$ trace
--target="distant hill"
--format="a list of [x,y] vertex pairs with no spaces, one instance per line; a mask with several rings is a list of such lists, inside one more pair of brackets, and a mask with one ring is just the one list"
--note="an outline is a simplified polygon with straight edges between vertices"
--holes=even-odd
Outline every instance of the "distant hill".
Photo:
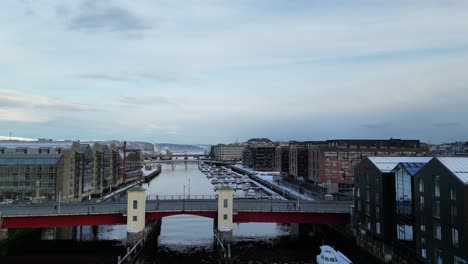
[[159,146],[161,150],[167,148],[172,152],[179,152],[198,153],[203,153],[208,150],[209,151],[210,146],[206,145],[191,145],[181,144],[163,143],[154,143]]

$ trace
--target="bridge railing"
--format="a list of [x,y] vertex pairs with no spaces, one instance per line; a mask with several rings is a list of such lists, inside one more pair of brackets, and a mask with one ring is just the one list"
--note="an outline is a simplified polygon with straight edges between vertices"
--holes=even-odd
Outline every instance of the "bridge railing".
[[94,214],[117,213],[125,213],[127,206],[127,202],[103,202],[101,203],[63,203],[59,205],[58,203],[34,204],[26,204],[10,205],[2,206],[0,210],[3,216],[23,216],[46,215],[61,215],[84,214]]
[[327,213],[350,213],[351,208],[351,204],[348,202],[339,202],[335,201],[331,202],[319,201],[287,201],[269,200],[271,201],[261,200],[257,201],[253,200],[241,200],[234,203],[234,210],[239,211],[246,211],[265,212],[304,212]]
[[[217,200],[219,196],[215,195],[147,195],[146,198],[147,201],[164,200]],[[258,200],[284,200],[284,198],[280,195],[272,195],[274,196],[267,195],[261,196],[239,195],[235,195],[232,197],[236,200],[240,199],[245,200],[243,199]]]
[[155,200],[215,200],[217,199],[217,195],[147,195],[146,200],[150,201]]

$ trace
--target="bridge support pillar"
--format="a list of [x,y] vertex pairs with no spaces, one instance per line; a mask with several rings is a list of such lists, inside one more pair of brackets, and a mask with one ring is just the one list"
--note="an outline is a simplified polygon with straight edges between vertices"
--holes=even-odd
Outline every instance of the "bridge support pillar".
[[139,186],[135,186],[128,191],[127,212],[127,245],[132,246],[140,240],[143,236],[146,221],[145,216],[146,194],[145,189]]
[[217,236],[218,243],[221,244],[223,256],[225,262],[230,263],[231,257],[232,233],[233,221],[233,191],[229,186],[224,186],[218,189],[218,209],[217,226],[217,230],[215,230],[215,236]]
[[229,186],[224,186],[219,188],[217,194],[218,192],[218,229],[220,232],[227,231],[232,231],[233,221],[233,191]]

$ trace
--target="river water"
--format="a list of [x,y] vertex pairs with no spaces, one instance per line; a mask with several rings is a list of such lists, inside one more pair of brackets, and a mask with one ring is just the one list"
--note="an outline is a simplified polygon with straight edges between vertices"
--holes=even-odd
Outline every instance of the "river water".
[[[31,259],[43,263],[115,263],[118,255],[124,255],[125,248],[122,242],[126,237],[126,225],[117,225],[115,226],[100,226],[94,233],[90,227],[76,228],[72,230],[62,229],[52,229],[32,232],[28,237],[3,248],[0,252],[0,263],[31,263]],[[360,251],[324,228],[324,232],[313,237],[299,238],[290,236],[290,225],[267,223],[242,223],[234,226],[232,252],[234,263],[295,263],[299,264],[314,263],[315,256],[320,253],[319,246],[323,243],[334,245],[357,263],[373,263]],[[177,215],[163,218],[159,237],[146,247],[140,256],[138,263],[217,263],[216,253],[213,241],[213,219],[189,215]],[[206,195],[215,194],[213,187],[204,174],[199,171],[196,163],[179,163],[175,165],[163,164],[161,174],[143,187],[147,190],[147,195]],[[63,240],[57,241],[56,237]]]

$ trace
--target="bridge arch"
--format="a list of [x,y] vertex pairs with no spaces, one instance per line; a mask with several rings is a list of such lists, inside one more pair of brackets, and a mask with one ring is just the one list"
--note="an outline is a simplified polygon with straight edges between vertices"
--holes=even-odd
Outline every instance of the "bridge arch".
[[146,213],[146,222],[154,221],[155,220],[170,216],[183,215],[192,215],[197,216],[214,219],[218,216],[216,211],[150,211]]

